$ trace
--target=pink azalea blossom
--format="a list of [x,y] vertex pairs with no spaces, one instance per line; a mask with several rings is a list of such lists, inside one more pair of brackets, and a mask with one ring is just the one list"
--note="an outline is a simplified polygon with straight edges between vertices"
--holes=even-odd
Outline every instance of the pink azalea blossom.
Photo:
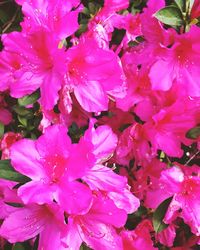
[[12,212],[16,210],[16,208],[8,204],[11,203],[21,203],[21,201],[19,197],[17,195],[17,191],[14,189],[13,189],[16,184],[16,182],[0,179],[0,219],[4,219]]
[[76,98],[80,104],[86,111],[91,112],[95,112],[104,111],[108,109],[108,95],[115,96],[122,98],[125,94],[125,81],[123,72],[118,58],[115,53],[110,50],[106,50],[99,48],[94,40],[90,39],[88,40],[82,40],[78,45],[73,47],[68,50],[66,54],[67,58],[68,67],[67,72],[65,76],[65,80],[68,87],[69,92],[73,91]]
[[[79,26],[78,21],[78,15],[81,9],[80,2],[77,0],[72,0],[68,1],[64,0],[53,0],[49,1],[45,0],[35,0],[21,1],[16,1],[22,6],[22,10],[25,17],[25,21],[21,24],[23,28],[27,32],[35,31],[34,30],[36,26],[40,26],[53,33],[57,35],[57,38],[61,40],[73,34],[77,30]],[[75,11],[71,11],[73,7],[79,7]],[[59,7],[62,6],[62,8]]]
[[7,105],[4,99],[4,95],[1,95],[0,93],[0,122],[5,125],[8,125],[12,120],[12,116],[11,112],[7,109],[6,110]]
[[190,100],[189,98],[185,98],[183,103],[183,100],[178,100],[174,104],[170,106],[160,110],[157,114],[153,115],[152,120],[144,124],[144,129],[146,132],[148,137],[152,144],[152,150],[161,149],[170,156],[174,156],[181,157],[183,153],[181,146],[181,142],[189,145],[189,141],[185,137],[186,130],[187,131],[198,123],[199,117],[198,113],[199,107],[199,99]]
[[4,221],[0,229],[0,235],[5,238],[11,243],[22,242],[33,238],[39,234],[40,235],[39,242],[38,250],[42,250],[43,249],[47,250],[58,249],[63,249],[67,246],[62,240],[62,236],[66,229],[66,225],[64,219],[64,215],[61,209],[56,204],[48,205],[33,205],[32,205],[21,208],[15,208],[15,211],[9,214],[9,215]]
[[123,242],[123,250],[137,250],[146,249],[151,250],[155,250],[158,248],[153,247],[153,243],[151,239],[150,231],[154,230],[153,229],[151,224],[150,221],[146,220],[143,220],[136,228],[135,230],[131,231],[127,231],[123,230],[120,234],[122,238]]
[[4,134],[2,139],[0,141],[0,148],[2,152],[2,156],[1,159],[9,159],[10,157],[10,148],[14,142],[15,142],[21,139],[22,137],[23,136],[19,133],[9,132]]
[[[72,145],[64,126],[59,125],[55,125],[45,130],[45,133],[35,141],[27,139],[23,139],[15,143],[11,148],[11,163],[16,170],[32,179],[33,180],[25,184],[18,189],[18,195],[22,198],[23,202],[27,204],[31,202],[35,202],[39,204],[44,204],[46,203],[51,204],[55,200],[68,212],[81,213],[89,208],[92,198],[90,189],[85,185],[75,180],[80,178],[93,163],[93,159],[91,154],[84,154],[82,148],[82,153],[76,146],[78,145]],[[85,151],[86,153],[88,149],[86,146]]]
[[123,177],[115,173],[109,168],[101,164],[109,159],[113,152],[117,144],[117,137],[108,126],[100,126],[95,130],[93,127],[93,121],[91,120],[89,129],[85,133],[84,137],[80,140],[79,144],[87,145],[91,141],[93,145],[93,153],[96,159],[96,163],[93,167],[88,170],[83,179],[89,186],[93,190],[101,190],[107,198],[108,197],[114,201],[115,205],[121,209],[124,209],[127,213],[131,213],[135,212],[138,208],[140,204],[139,200],[130,192],[130,187],[128,186],[126,177]]
[[152,84],[152,89],[157,90],[161,90],[165,91],[170,89],[173,84],[179,84],[187,91],[188,95],[193,96],[200,96],[200,85],[198,80],[198,76],[200,72],[199,57],[199,52],[200,44],[197,38],[200,31],[199,27],[192,26],[189,32],[184,34],[176,34],[175,41],[171,48],[166,48],[161,55],[158,55],[157,59],[152,66],[149,74]]
[[41,103],[47,110],[52,109],[58,100],[58,92],[61,88],[64,78],[64,74],[66,69],[65,62],[65,54],[64,49],[59,49],[58,46],[59,41],[54,35],[53,33],[49,32],[42,28],[36,28],[33,33],[21,32],[13,32],[9,34],[5,34],[1,37],[5,46],[4,52],[6,53],[3,55],[12,61],[16,58],[17,61],[9,65],[7,61],[7,68],[3,67],[5,75],[11,68],[11,73],[12,73],[9,86],[11,96],[18,98],[28,94],[30,94],[40,87],[41,93]]
[[97,192],[94,193],[93,203],[90,209],[87,214],[81,215],[75,215],[69,216],[68,221],[68,230],[66,240],[66,242],[69,247],[69,249],[78,250],[80,246],[83,241],[90,247],[95,250],[108,250],[113,249],[122,250],[122,242],[116,231],[116,227],[117,228],[123,227],[126,221],[126,214],[124,210],[117,208],[112,200]]
[[200,235],[200,226],[199,205],[200,207],[199,200],[199,196],[200,192],[199,188],[200,180],[199,176],[191,176],[185,175],[178,167],[173,167],[169,169],[162,172],[160,180],[160,186],[163,190],[163,191],[167,193],[169,197],[174,196],[170,204],[167,212],[164,219],[165,223],[169,223],[174,220],[177,216],[182,217],[185,223],[191,227],[191,231],[198,236]]
[[197,18],[200,16],[200,2],[198,0],[194,0],[194,3],[191,10],[191,17],[192,19]]
[[157,240],[162,244],[169,247],[172,247],[176,236],[176,229],[174,225],[172,224],[167,227],[167,228],[160,232],[156,235]]

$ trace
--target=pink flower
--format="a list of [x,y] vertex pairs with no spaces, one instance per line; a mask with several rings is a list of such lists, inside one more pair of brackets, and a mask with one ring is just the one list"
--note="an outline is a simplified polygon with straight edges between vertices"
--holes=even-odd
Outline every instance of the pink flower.
[[18,189],[18,194],[26,205],[31,202],[35,202],[39,204],[52,203],[54,200],[69,213],[81,213],[86,210],[87,210],[90,205],[92,197],[90,189],[85,185],[75,180],[81,177],[92,164],[93,162],[93,156],[89,153],[83,153],[88,151],[87,147],[81,152],[77,145],[72,145],[65,127],[60,125],[55,125],[46,129],[44,135],[41,136],[35,141],[27,139],[23,139],[15,143],[11,148],[11,163],[16,170],[32,179],[33,180],[25,184]]
[[87,214],[81,215],[75,215],[69,216],[68,221],[68,230],[66,240],[66,242],[70,249],[79,250],[80,245],[83,241],[91,248],[95,250],[108,250],[113,249],[122,250],[122,245],[121,238],[118,236],[115,228],[123,227],[126,221],[126,214],[124,210],[117,208],[112,200],[104,196],[100,193],[94,192],[93,204]]
[[200,67],[199,60],[200,56],[199,52],[200,44],[197,38],[200,33],[200,29],[196,26],[192,26],[189,32],[184,34],[176,34],[175,41],[171,48],[165,48],[162,54],[157,56],[157,59],[150,69],[150,74],[149,74],[152,84],[152,89],[157,90],[161,90],[166,91],[170,89],[173,84],[181,84],[182,88],[186,89],[188,95],[193,96],[200,96],[200,86],[198,78],[200,71]]
[[176,229],[174,225],[172,224],[170,225],[165,229],[156,235],[156,237],[160,243],[166,246],[171,247],[172,247],[176,236]]
[[40,206],[31,204],[32,205],[21,208],[15,208],[15,211],[9,214],[9,215],[4,221],[0,229],[0,235],[5,238],[11,243],[22,242],[29,239],[33,238],[39,234],[40,236],[38,250],[46,249],[44,250],[61,249],[65,249],[66,245],[62,240],[62,235],[66,229],[66,225],[64,221],[64,215],[61,209],[56,204],[48,205],[44,205]]
[[159,149],[163,150],[167,155],[181,157],[183,153],[181,146],[181,142],[187,144],[191,143],[187,138],[186,140],[185,134],[189,129],[195,126],[198,122],[199,118],[198,114],[199,106],[199,102],[198,98],[191,100],[188,97],[183,99],[179,99],[172,105],[168,107],[162,109],[156,114],[152,116],[152,120],[144,124],[144,129],[146,132],[147,136],[151,142],[152,146],[152,150],[156,152],[158,148]]
[[123,230],[120,234],[122,238],[123,242],[123,250],[137,250],[146,249],[151,250],[155,250],[158,248],[153,247],[153,243],[151,239],[150,231],[154,230],[153,229],[151,224],[150,221],[146,220],[143,220],[136,228],[135,230],[131,231],[127,231]]
[[144,128],[144,126],[140,124],[134,123],[134,124],[123,131],[119,139],[119,141],[116,149],[115,158],[117,162],[124,165],[128,165],[131,159],[135,159],[135,163],[136,165],[140,165],[147,161],[150,161],[154,156],[155,158],[155,153],[153,153],[150,146],[148,142],[147,132]]
[[194,3],[191,10],[191,17],[192,19],[197,18],[200,16],[200,2],[198,0],[194,0]]
[[200,218],[199,213],[200,205],[199,201],[200,197],[200,180],[199,176],[191,176],[185,175],[178,167],[173,167],[169,169],[162,172],[160,180],[160,186],[163,190],[163,191],[167,193],[169,197],[174,196],[170,204],[167,212],[164,219],[165,223],[169,224],[172,221],[178,216],[183,218],[184,222],[190,226],[193,233],[199,236],[200,234]]
[[21,24],[24,31],[29,32],[34,31],[36,26],[40,26],[53,33],[56,34],[57,38],[61,40],[73,34],[77,30],[79,26],[78,21],[78,15],[82,7],[80,7],[74,11],[70,11],[74,7],[78,7],[80,3],[79,0],[71,0],[66,2],[65,0],[53,0],[49,1],[45,0],[36,0],[20,1],[16,1],[22,6],[22,10],[25,17],[25,21]]
[[115,134],[120,135],[121,133],[121,129],[122,129],[129,124],[132,124],[134,120],[134,116],[130,113],[132,112],[124,112],[123,110],[116,107],[116,103],[112,101],[110,101],[109,104],[109,110],[107,115],[103,116],[98,119],[98,124],[102,124],[110,126]]
[[67,72],[65,78],[66,83],[70,92],[74,92],[75,96],[80,104],[86,111],[91,112],[95,112],[104,111],[108,109],[108,97],[109,95],[113,96],[124,97],[125,91],[124,81],[124,77],[122,69],[118,58],[115,53],[110,50],[106,50],[99,48],[94,40],[90,39],[81,41],[78,45],[71,48],[66,53],[68,65],[66,66],[68,67]]
[[4,134],[3,137],[0,142],[0,148],[2,152],[2,156],[1,159],[9,159],[10,157],[10,148],[14,142],[15,142],[21,139],[22,137],[22,135],[20,133],[8,132]]
[[126,177],[123,177],[115,173],[109,168],[101,164],[109,159],[113,152],[117,144],[117,137],[108,126],[101,126],[94,130],[92,120],[89,128],[85,133],[84,137],[79,141],[86,145],[90,140],[93,145],[93,153],[96,158],[96,163],[93,167],[88,170],[83,179],[89,186],[93,190],[101,190],[105,196],[113,200],[113,201],[118,208],[123,209],[128,213],[132,213],[136,211],[140,205],[139,199],[136,198],[130,191],[130,187],[128,186]]
[[66,69],[65,62],[65,54],[64,49],[59,49],[58,46],[59,41],[52,32],[50,32],[42,28],[35,27],[35,29],[32,33],[22,32],[13,32],[9,34],[5,34],[1,37],[5,46],[4,51],[4,56],[6,60],[6,69],[4,66],[3,68],[5,76],[5,84],[6,82],[6,76],[11,69],[9,83],[9,87],[11,96],[17,98],[22,97],[25,95],[30,94],[40,87],[41,93],[41,102],[45,109],[52,109],[58,100],[58,92],[61,88],[64,78],[64,74]]
[[8,125],[12,120],[12,116],[11,112],[7,109],[6,110],[7,105],[4,99],[4,95],[1,95],[0,93],[0,122],[5,125]]
[[17,196],[17,192],[14,188],[14,187],[16,184],[16,182],[0,179],[0,219],[4,219],[5,218],[12,212],[16,210],[16,208],[8,204],[11,203],[21,203],[21,201],[19,197]]

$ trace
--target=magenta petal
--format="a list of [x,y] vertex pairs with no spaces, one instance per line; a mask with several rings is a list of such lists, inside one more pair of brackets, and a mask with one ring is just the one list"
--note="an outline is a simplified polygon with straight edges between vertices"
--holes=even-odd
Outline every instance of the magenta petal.
[[83,178],[87,183],[90,187],[91,189],[98,190],[98,189],[103,190],[111,191],[120,190],[120,191],[124,189],[125,188],[127,184],[127,180],[126,177],[125,177],[118,175],[115,173],[109,168],[105,166],[101,165],[95,165],[91,170],[87,172],[87,173]]
[[112,226],[103,224],[99,222],[95,222],[95,225],[92,220],[91,222],[86,224],[87,228],[87,230],[91,233],[87,234],[81,234],[82,238],[86,243],[87,245],[93,249],[104,250],[111,250],[109,249],[121,250],[123,249],[121,237],[117,234],[115,230]]
[[129,190],[125,189],[120,192],[110,192],[108,195],[114,202],[118,208],[123,209],[129,214],[133,213],[134,212],[139,208],[140,204],[140,200],[132,194]]
[[46,219],[45,215],[39,206],[33,206],[32,204],[31,208],[18,208],[18,210],[10,214],[4,221],[0,229],[0,235],[5,238],[11,243],[20,242],[30,239],[36,236],[43,230]]
[[52,223],[51,221],[48,221],[48,225],[47,223],[44,229],[40,234],[39,243],[38,249],[50,250],[55,249],[65,249],[61,241],[61,232],[60,230],[55,223],[56,222]]
[[36,147],[41,157],[45,157],[45,156],[58,154],[66,158],[67,156],[68,158],[68,149],[70,148],[71,144],[70,138],[69,138],[67,134],[67,130],[65,126],[59,125],[53,125],[55,126],[50,126],[46,129],[44,134],[38,138],[36,142],[35,141]]
[[[78,17],[80,10],[75,10],[77,11],[71,11],[73,12],[66,13],[66,15],[57,22],[55,21],[54,20],[55,24],[54,22],[55,31],[59,36],[61,40],[73,34],[79,27],[78,21]],[[70,19],[70,24],[69,22]]]
[[92,201],[92,194],[89,188],[85,185],[81,183],[77,182],[66,182],[61,184],[60,185],[57,194],[57,200],[60,205],[67,213],[72,214],[82,214],[86,213],[89,209],[91,205]]
[[74,93],[78,101],[83,108],[84,109],[89,112],[97,112],[104,111],[108,109],[108,98],[106,94],[103,90],[99,83],[95,81],[88,81],[83,84],[79,84],[77,88],[76,86],[74,89]]
[[160,181],[161,182],[160,186],[164,188],[165,188],[166,192],[172,195],[179,192],[181,189],[181,183],[182,183],[184,179],[184,175],[182,171],[178,168],[176,167],[172,167],[172,168],[162,171]]
[[172,85],[173,80],[173,66],[171,62],[166,61],[162,60],[158,60],[156,63],[155,62],[151,68],[149,75],[152,85],[152,89],[155,90],[161,90],[166,91],[170,89]]
[[32,140],[27,139],[23,139],[19,141],[12,145],[10,153],[11,162],[13,167],[22,174],[27,176],[34,180],[40,180],[40,179],[45,177],[45,175],[43,167],[40,163],[39,160],[40,160],[40,156],[37,151],[35,146],[35,142]]
[[47,203],[47,204],[53,202],[53,196],[52,191],[49,185],[42,183],[42,179],[41,181],[32,181],[25,184],[18,189],[18,194],[21,198],[25,204],[32,203],[42,204]]
[[68,220],[67,231],[65,239],[66,244],[68,245],[69,249],[78,250],[79,250],[83,240],[82,240],[79,232],[78,229],[77,225],[74,223],[73,219],[69,217]]
[[[93,152],[97,159],[100,161],[107,158],[108,157],[113,153],[117,145],[117,136],[113,133],[112,129],[108,126],[100,126],[95,130],[93,127],[93,123],[92,126],[88,131],[87,130],[84,136],[87,141],[87,136],[91,136],[91,140],[93,145],[94,145],[94,149]],[[91,135],[88,134],[90,133]]]
[[41,103],[44,108],[44,109],[49,110],[53,109],[54,106],[57,102],[59,98],[58,92],[61,88],[62,84],[62,80],[60,76],[53,72],[49,72],[49,74],[44,77],[43,82],[41,86]]
[[8,125],[12,120],[12,114],[7,110],[3,108],[0,108],[0,122],[4,124],[4,125]]
[[14,75],[16,79],[10,85],[10,94],[11,96],[16,98],[20,98],[26,95],[28,95],[32,93],[40,87],[42,80],[42,78],[41,77],[36,75],[32,72],[26,69],[27,70],[23,72],[22,70],[16,71]]
[[88,214],[87,215],[87,220],[92,221],[100,221],[106,224],[108,224],[117,227],[123,227],[126,222],[127,217],[127,213],[123,210],[118,208],[111,199],[101,196],[96,199],[95,198],[92,206]]

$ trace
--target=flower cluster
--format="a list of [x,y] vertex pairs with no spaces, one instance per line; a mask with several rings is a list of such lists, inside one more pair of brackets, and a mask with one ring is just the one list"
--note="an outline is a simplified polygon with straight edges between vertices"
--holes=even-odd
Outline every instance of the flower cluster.
[[20,24],[20,31],[3,32],[1,36],[3,48],[0,52],[0,148],[1,152],[0,171],[0,204],[1,210],[0,245],[2,249],[10,244],[25,247],[24,242],[28,243],[28,249],[49,250],[76,250],[83,249],[106,250],[114,249],[119,250],[161,249],[165,247],[176,250],[189,249],[200,244],[200,170],[199,166],[200,138],[200,30],[199,26],[200,8],[199,1],[172,1],[166,6],[164,0],[133,1],[123,0],[86,1],[74,0],[15,0],[17,8],[23,15],[23,20]]

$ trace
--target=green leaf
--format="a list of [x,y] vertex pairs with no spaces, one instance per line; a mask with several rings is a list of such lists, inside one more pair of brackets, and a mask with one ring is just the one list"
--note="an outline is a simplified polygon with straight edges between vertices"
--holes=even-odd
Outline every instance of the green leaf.
[[20,243],[16,243],[13,247],[12,250],[25,250],[24,246]]
[[170,203],[172,199],[172,197],[171,197],[167,199],[160,204],[155,211],[153,215],[153,226],[156,233],[158,233],[162,231],[163,230],[169,226],[163,222],[164,217],[166,213]]
[[181,11],[184,11],[185,5],[185,0],[175,0],[175,2]]
[[31,109],[27,109],[24,107],[15,105],[14,107],[13,105],[13,109],[18,115],[22,116],[26,116],[27,119],[27,116],[31,118],[33,116],[32,111]]
[[175,26],[180,26],[184,23],[181,11],[180,10],[180,9],[174,6],[168,6],[166,7],[161,9],[154,14],[154,15],[157,19],[165,24]]
[[26,106],[34,103],[40,98],[40,94],[39,91],[36,91],[30,95],[28,95],[18,99],[18,104],[21,106]]
[[195,127],[191,129],[186,133],[186,137],[190,139],[197,139],[200,135],[200,126],[196,126],[198,127]]
[[0,139],[4,134],[4,123],[3,125],[0,121]]
[[23,183],[30,181],[31,180],[27,177],[19,173],[14,170],[10,163],[10,160],[0,160],[0,178],[3,179],[14,181],[18,182]]
[[24,207],[22,204],[18,203],[8,202],[4,202],[8,205],[14,207]]
[[25,119],[27,118],[19,115],[18,114],[18,118],[19,122],[24,126],[22,127],[27,127],[28,123],[27,119]]
[[8,12],[7,14],[5,10],[1,10],[0,8],[0,21],[1,19],[2,23],[6,23],[9,19],[9,17]]

